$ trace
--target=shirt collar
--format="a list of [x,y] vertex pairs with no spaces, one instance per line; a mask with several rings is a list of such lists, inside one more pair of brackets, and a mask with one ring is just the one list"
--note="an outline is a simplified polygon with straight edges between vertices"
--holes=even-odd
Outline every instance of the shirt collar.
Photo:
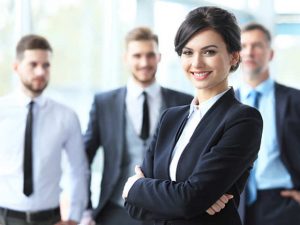
[[206,113],[218,100],[219,99],[229,90],[230,90],[230,88],[225,91],[205,101],[200,104],[199,103],[197,98],[195,98],[193,99],[191,105],[190,103],[189,118],[194,112],[196,113],[200,113],[200,116],[203,117]]
[[140,86],[136,84],[136,81],[135,83],[132,77],[128,79],[127,86],[127,94],[128,96],[133,98],[137,98],[141,95],[144,90],[150,97],[154,98],[158,96],[160,92],[160,86],[155,80],[152,84],[145,88],[143,88]]
[[241,99],[247,99],[251,91],[255,90],[259,92],[263,95],[270,92],[274,87],[274,80],[270,78],[268,78],[268,79],[259,84],[256,88],[253,89],[251,86],[246,83],[243,83],[241,86],[240,92],[241,96]]
[[33,99],[32,99],[28,96],[24,94],[24,92],[18,89],[14,92],[14,94],[16,98],[17,104],[21,106],[26,106],[32,101],[34,101],[35,104],[40,106],[41,107],[45,105],[46,103],[46,99],[44,95],[42,94],[38,96]]

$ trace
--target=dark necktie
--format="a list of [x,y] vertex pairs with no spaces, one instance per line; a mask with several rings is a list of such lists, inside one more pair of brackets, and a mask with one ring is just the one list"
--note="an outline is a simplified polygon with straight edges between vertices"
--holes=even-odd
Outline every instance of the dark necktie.
[[149,135],[150,124],[149,117],[149,110],[148,105],[147,94],[144,90],[143,94],[144,98],[143,107],[143,115],[142,126],[140,135],[141,139],[145,140],[148,139]]
[[32,156],[32,135],[33,115],[33,107],[34,103],[32,100],[29,104],[29,108],[26,121],[25,135],[24,146],[24,181],[23,192],[26,196],[30,196],[32,194],[33,190],[33,185]]
[[251,105],[256,108],[258,109],[259,108],[259,104],[261,95],[261,93],[255,90],[252,90],[249,94],[249,96],[252,100],[253,103]]
[[[252,204],[256,201],[257,195],[257,186],[255,176],[256,166],[255,166],[256,164],[254,163],[253,167],[250,173],[246,189],[247,191],[246,199],[247,205],[251,205]],[[258,109],[259,109],[259,103],[261,95],[261,93],[255,90],[254,90],[249,93],[248,97],[251,101],[252,102],[250,105]]]

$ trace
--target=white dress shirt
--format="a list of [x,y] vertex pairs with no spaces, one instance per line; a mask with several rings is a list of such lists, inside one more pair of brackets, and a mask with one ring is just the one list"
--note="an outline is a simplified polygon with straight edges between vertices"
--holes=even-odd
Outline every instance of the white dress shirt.
[[143,104],[144,100],[143,91],[147,92],[147,98],[149,107],[150,127],[150,136],[154,133],[157,124],[161,113],[162,102],[161,87],[155,82],[146,88],[144,89],[135,83],[131,77],[127,84],[126,105],[126,109],[128,113],[134,128],[137,134],[140,135],[142,125],[143,111]]
[[176,176],[178,163],[181,156],[186,147],[190,140],[190,139],[199,123],[208,110],[216,103],[218,99],[222,97],[228,90],[225,91],[199,104],[197,99],[195,97],[193,100],[190,106],[190,110],[187,122],[174,148],[172,155],[171,164],[170,162],[169,171],[170,177],[172,181],[176,181]]
[[68,219],[79,221],[87,203],[87,175],[88,167],[83,145],[81,130],[77,116],[72,110],[54,101],[43,96],[40,96],[34,99],[33,116],[33,140],[32,144],[33,158],[33,193],[28,197],[23,194],[23,166],[24,144],[24,136],[28,106],[31,99],[23,95],[21,91],[18,91],[9,95],[0,98],[0,207],[23,211],[28,211],[32,212],[54,208],[59,206],[59,200],[61,189],[59,185],[62,173],[61,161],[63,149],[65,151],[70,167],[66,171],[70,189],[70,212]]

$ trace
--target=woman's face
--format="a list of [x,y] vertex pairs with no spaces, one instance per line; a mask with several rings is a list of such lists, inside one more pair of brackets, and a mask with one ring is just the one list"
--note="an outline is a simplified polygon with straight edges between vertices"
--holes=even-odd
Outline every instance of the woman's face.
[[231,66],[236,64],[238,61],[239,53],[228,53],[226,45],[221,35],[212,29],[204,29],[195,34],[186,44],[182,51],[181,60],[184,71],[186,75],[191,81],[197,90],[197,93],[205,94],[206,98],[212,97],[224,91],[228,88],[228,82],[227,80]]

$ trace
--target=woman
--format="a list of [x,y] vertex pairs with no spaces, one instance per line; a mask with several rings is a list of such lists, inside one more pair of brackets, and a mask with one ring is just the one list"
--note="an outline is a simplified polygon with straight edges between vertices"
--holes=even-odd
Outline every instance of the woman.
[[[239,53],[241,49],[240,42],[240,31],[235,18],[232,14],[222,9],[214,7],[199,7],[189,13],[179,29],[175,38],[175,49],[180,57],[184,72],[196,89],[196,95],[190,106],[177,107],[169,109],[162,115],[156,134],[144,160],[142,168],[136,168],[136,175],[129,178],[124,188],[123,195],[126,201],[125,206],[132,217],[143,220],[152,220],[153,224],[192,225],[241,225],[237,209],[239,201],[239,196],[243,189],[250,170],[259,150],[262,128],[262,120],[258,111],[235,100],[233,89],[227,85],[229,73],[236,70],[240,62]],[[227,193],[234,196],[221,211],[213,215],[206,210]]]

